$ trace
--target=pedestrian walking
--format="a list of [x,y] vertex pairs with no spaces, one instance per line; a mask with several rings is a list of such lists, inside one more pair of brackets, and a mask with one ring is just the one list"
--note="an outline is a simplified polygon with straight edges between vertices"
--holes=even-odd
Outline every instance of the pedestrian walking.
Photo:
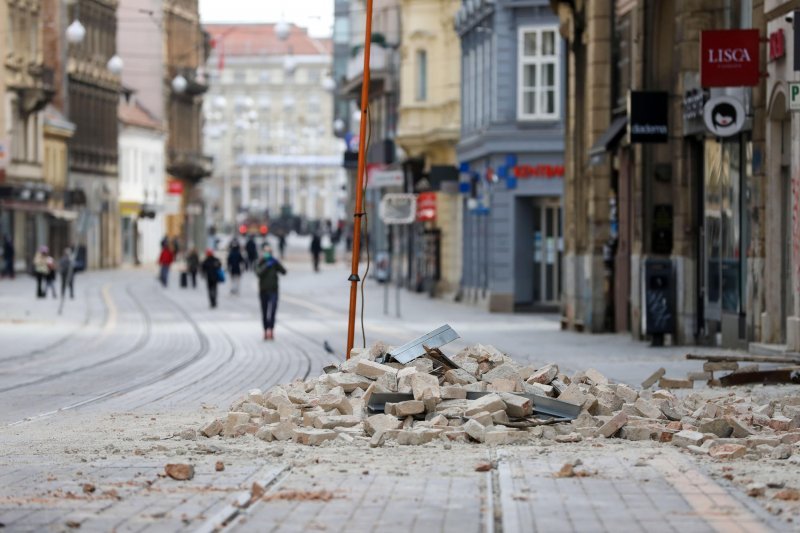
[[0,277],[10,277],[12,280],[15,276],[14,264],[15,262],[15,250],[10,235],[5,235],[3,241],[3,268]]
[[216,308],[217,304],[217,288],[220,281],[220,272],[222,268],[222,265],[220,261],[214,254],[213,250],[209,248],[206,251],[206,256],[204,260],[201,264],[201,272],[206,280],[208,295],[211,308]]
[[313,266],[315,272],[319,272],[319,268],[320,256],[322,252],[321,238],[318,232],[314,232],[312,238],[310,247],[310,251],[312,256],[312,260]]
[[33,268],[37,284],[36,293],[37,298],[44,298],[46,295],[45,291],[46,283],[46,279],[49,273],[47,258],[48,256],[48,247],[43,245],[39,247],[33,258]]
[[245,245],[245,250],[247,259],[246,268],[254,268],[255,264],[258,259],[258,251],[254,236],[250,234],[247,239]]
[[74,299],[74,261],[72,249],[68,246],[64,251],[62,256],[59,261],[58,268],[61,279],[61,298],[65,298],[66,289],[69,288],[70,299]]
[[197,284],[197,276],[200,264],[199,256],[196,249],[193,245],[189,251],[186,258],[187,267],[187,271],[189,276],[191,280],[192,288],[196,290]]
[[261,306],[264,335],[264,340],[273,340],[276,314],[278,302],[279,275],[284,275],[287,273],[285,269],[277,259],[273,257],[271,247],[264,245],[262,258],[256,264],[254,268],[259,281],[259,293]]
[[165,289],[168,285],[170,267],[174,260],[174,255],[167,240],[162,241],[162,247],[158,262],[160,266],[160,271],[159,280]]
[[47,250],[45,260],[47,269],[47,273],[45,279],[44,298],[50,292],[55,300],[57,297],[55,286],[56,271],[57,269],[55,259],[50,254]]
[[246,263],[245,259],[242,253],[238,240],[234,239],[231,244],[227,259],[227,267],[231,277],[231,286],[230,293],[238,295],[239,293],[242,268]]
[[285,232],[281,231],[278,235],[278,244],[280,256],[280,259],[283,260],[285,256],[285,252],[287,243]]

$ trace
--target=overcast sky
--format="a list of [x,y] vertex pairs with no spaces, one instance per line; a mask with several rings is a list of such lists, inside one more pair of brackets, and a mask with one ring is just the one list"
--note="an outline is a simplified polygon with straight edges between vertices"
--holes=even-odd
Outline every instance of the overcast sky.
[[307,27],[314,36],[330,36],[333,22],[333,0],[200,0],[200,11],[203,22],[278,22],[281,18],[300,26]]

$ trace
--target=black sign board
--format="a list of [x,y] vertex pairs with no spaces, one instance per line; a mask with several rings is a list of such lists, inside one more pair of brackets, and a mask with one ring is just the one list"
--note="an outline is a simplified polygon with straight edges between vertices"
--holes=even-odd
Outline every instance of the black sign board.
[[796,71],[800,71],[800,10],[795,10],[793,14],[793,52],[794,50],[793,59],[793,69]]
[[659,91],[630,91],[628,100],[629,136],[630,143],[668,143],[668,93]]

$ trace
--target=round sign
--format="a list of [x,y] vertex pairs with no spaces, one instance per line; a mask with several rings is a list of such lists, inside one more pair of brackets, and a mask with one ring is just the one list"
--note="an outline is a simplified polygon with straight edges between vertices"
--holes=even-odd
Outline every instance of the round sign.
[[720,96],[709,99],[704,108],[704,121],[707,128],[710,132],[719,137],[730,137],[740,132],[744,125],[745,119],[745,113],[743,105],[737,98],[730,96]]

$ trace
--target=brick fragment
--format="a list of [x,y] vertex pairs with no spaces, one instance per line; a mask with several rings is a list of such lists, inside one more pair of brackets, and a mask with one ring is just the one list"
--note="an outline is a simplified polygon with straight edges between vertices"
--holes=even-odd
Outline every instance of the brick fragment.
[[394,404],[394,416],[403,417],[411,416],[425,412],[425,405],[422,401],[416,400],[408,400],[410,401],[405,401]]
[[617,397],[623,402],[628,403],[634,403],[638,399],[639,395],[637,391],[628,386],[624,384],[618,384],[614,392]]
[[730,417],[725,417],[725,419],[732,428],[732,436],[738,438],[745,438],[755,434],[753,430],[744,423],[736,418],[728,416]]
[[714,378],[711,372],[690,372],[686,374],[688,380],[697,381],[707,381]]
[[498,394],[488,394],[486,395],[474,400],[468,400],[468,405],[465,411],[465,415],[469,416],[482,411],[494,412],[498,410],[505,410],[505,404],[502,399]]
[[415,400],[440,399],[441,397],[438,379],[436,376],[428,374],[423,374],[418,372],[410,376],[410,382],[413,396]]
[[239,425],[248,423],[250,419],[250,415],[248,413],[240,412],[229,412],[223,429],[223,436],[234,436],[234,428]]
[[702,444],[706,437],[701,433],[697,431],[687,430],[683,430],[674,434],[671,441],[675,446],[686,447],[689,445],[693,445],[698,446]]
[[725,438],[729,437],[732,433],[733,429],[726,419],[722,418],[716,418],[714,419],[705,419],[698,425],[698,431],[702,433],[712,433],[718,437]]
[[605,385],[609,383],[608,378],[595,369],[591,368],[584,372],[585,377],[589,379],[593,384],[598,385]]
[[443,400],[452,399],[466,399],[467,395],[467,391],[463,388],[458,386],[452,385],[448,385],[440,388],[441,397]]
[[485,435],[486,431],[484,426],[478,422],[474,420],[468,420],[463,426],[464,430],[469,437],[479,442],[483,442],[485,439]]
[[361,376],[375,380],[386,374],[396,375],[399,372],[395,368],[362,358],[358,362],[355,369],[355,373]]
[[224,429],[224,425],[221,420],[216,419],[201,428],[200,432],[203,436],[207,437],[211,437],[219,435]]
[[686,379],[676,379],[661,377],[659,380],[659,386],[663,388],[672,389],[689,389],[693,388],[694,382],[690,380]]
[[603,437],[608,438],[612,436],[624,426],[628,421],[628,416],[624,412],[620,412],[609,420],[599,428],[597,429],[596,434]]
[[376,414],[365,419],[364,423],[367,434],[371,436],[380,431],[391,430],[401,428],[402,422],[395,417],[384,414]]
[[194,477],[195,471],[193,466],[189,464],[168,464],[164,466],[166,475],[175,480],[183,481],[190,480]]
[[478,422],[485,427],[488,426],[493,425],[493,418],[491,414],[487,411],[481,411],[481,412],[470,415],[470,419]]
[[533,404],[531,400],[525,397],[513,394],[506,393],[499,395],[506,406],[505,410],[509,417],[520,418],[525,417],[531,414],[533,409]]
[[448,370],[444,375],[444,379],[446,383],[458,385],[464,385],[477,382],[476,378],[464,369],[459,368],[457,369]]
[[533,373],[526,381],[531,384],[536,383],[547,385],[551,383],[556,377],[559,371],[557,365],[553,364],[549,364]]
[[319,445],[323,442],[330,440],[334,440],[338,434],[334,431],[325,429],[309,428],[300,428],[294,430],[294,442],[301,444],[315,446]]
[[667,369],[663,368],[660,368],[657,370],[642,382],[641,386],[643,389],[647,389],[654,385],[661,377],[665,375]]
[[659,419],[664,417],[661,409],[654,403],[647,400],[643,398],[639,398],[634,402],[634,407],[645,417],[655,419]]

